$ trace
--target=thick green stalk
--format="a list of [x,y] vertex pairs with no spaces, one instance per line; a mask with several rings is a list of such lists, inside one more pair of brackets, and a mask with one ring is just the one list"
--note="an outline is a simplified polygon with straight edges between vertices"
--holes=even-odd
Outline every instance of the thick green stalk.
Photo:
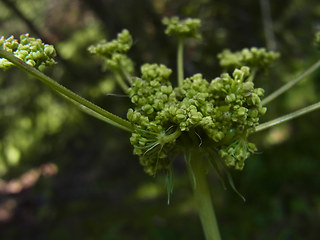
[[91,110],[95,114],[90,115],[97,116],[101,116],[98,118],[102,120],[102,119],[112,125],[127,131],[132,132],[133,130],[131,123],[105,110],[89,101],[69,90],[41,72],[34,68],[17,58],[12,54],[6,51],[0,49],[0,57],[6,58],[9,61],[16,65],[17,67],[30,74],[48,86],[56,92],[68,98],[74,102],[83,106]]
[[221,239],[215,214],[207,181],[206,176],[207,170],[207,166],[199,151],[192,149],[186,156],[186,161],[188,166],[188,170],[193,187],[195,201],[204,232],[206,240],[221,240]]
[[177,70],[178,86],[181,87],[183,82],[184,77],[183,60],[183,54],[184,42],[184,38],[180,37],[178,41],[177,59]]
[[283,93],[288,90],[296,84],[305,77],[313,72],[320,67],[320,60],[319,60],[315,63],[309,68],[304,72],[297,77],[293,79],[286,84],[281,87],[271,94],[262,100],[262,105],[265,105],[273,100]]
[[271,127],[290,120],[308,113],[318,109],[320,108],[320,102],[319,102],[317,103],[316,103],[301,109],[291,113],[275,119],[261,124],[256,127],[255,130],[257,132]]

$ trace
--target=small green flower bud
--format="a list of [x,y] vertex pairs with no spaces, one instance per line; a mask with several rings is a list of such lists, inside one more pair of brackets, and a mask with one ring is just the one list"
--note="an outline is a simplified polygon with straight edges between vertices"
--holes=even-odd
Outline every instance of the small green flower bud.
[[56,52],[53,46],[51,45],[47,45],[46,43],[44,50],[46,55],[50,57],[51,56],[55,56],[56,54]]
[[148,115],[153,113],[154,111],[153,107],[149,104],[144,105],[142,106],[142,110]]
[[219,131],[215,133],[213,137],[213,141],[214,140],[217,142],[221,141],[225,136],[225,134],[221,131]]
[[262,116],[263,115],[266,113],[267,109],[266,107],[263,107],[259,108],[259,112]]
[[171,86],[161,86],[161,92],[166,94],[170,94],[172,91],[173,90]]
[[230,93],[232,94],[227,95],[225,99],[226,103],[230,103],[236,100],[236,95],[234,93]]
[[36,64],[36,62],[34,60],[30,59],[26,61],[26,65],[27,64],[31,66],[35,66]]
[[259,97],[263,97],[264,95],[264,89],[260,88],[256,88],[254,91]]
[[254,93],[253,92],[249,99],[249,104],[256,106],[257,106],[259,105],[261,101],[258,95]]
[[237,111],[238,116],[242,116],[246,115],[246,114],[248,111],[248,109],[244,107],[240,107]]
[[260,112],[256,109],[252,109],[248,110],[248,116],[253,118],[258,117],[259,113]]
[[0,68],[4,69],[5,70],[11,67],[12,65],[13,67],[13,64],[5,59],[4,58],[0,58]]
[[242,84],[241,87],[241,93],[245,95],[246,95],[252,92],[254,88],[254,86],[253,82],[246,82]]

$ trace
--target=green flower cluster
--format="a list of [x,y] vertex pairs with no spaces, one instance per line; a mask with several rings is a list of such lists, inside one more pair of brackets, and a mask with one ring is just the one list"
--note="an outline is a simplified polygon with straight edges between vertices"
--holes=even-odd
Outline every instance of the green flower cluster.
[[183,20],[180,20],[179,17],[173,17],[171,18],[164,18],[163,20],[163,24],[167,26],[165,33],[168,35],[173,35],[182,38],[192,38],[201,39],[201,35],[198,31],[200,26],[201,26],[201,21],[198,19],[187,18]]
[[135,106],[135,109],[129,109],[127,115],[129,121],[137,127],[130,140],[134,148],[134,154],[139,155],[140,157],[140,163],[144,166],[147,173],[154,175],[157,170],[163,169],[168,167],[169,163],[167,156],[168,152],[172,149],[175,139],[167,139],[166,137],[168,133],[172,133],[170,127],[172,124],[166,120],[164,111],[171,107],[170,105],[176,106],[176,100],[175,93],[169,79],[172,71],[163,65],[151,64],[144,64],[141,68],[141,78],[135,78],[128,92],[132,102]]
[[[20,42],[12,36],[11,36],[6,39],[2,36],[0,39],[0,49],[2,49],[12,53],[18,58],[30,65],[37,68],[44,66],[50,66],[55,64],[55,62],[52,58],[56,56],[56,51],[52,45],[45,44],[39,39],[29,37],[29,34],[24,34],[20,36]],[[0,57],[0,68],[5,69],[9,68],[14,65],[5,59]]]
[[220,61],[220,65],[224,68],[228,70],[232,70],[232,69],[241,67],[242,66],[248,66],[253,69],[265,69],[270,66],[273,62],[274,61],[280,57],[280,54],[276,52],[272,51],[268,51],[264,48],[257,48],[253,47],[249,49],[247,48],[246,48],[240,51],[234,53],[227,49],[218,54],[218,58]]
[[134,153],[139,155],[141,164],[145,167],[146,172],[153,175],[159,170],[168,168],[170,163],[167,157],[169,151],[192,147],[187,145],[185,140],[178,140],[188,138],[190,132],[196,133],[203,143],[203,145],[216,150],[225,161],[227,166],[240,170],[243,168],[245,159],[256,150],[255,146],[247,141],[248,136],[258,124],[259,117],[266,113],[266,108],[262,107],[260,99],[264,92],[262,88],[254,88],[253,82],[248,78],[250,74],[248,66],[234,71],[232,75],[224,74],[210,82],[203,78],[200,73],[184,80],[182,86],[173,88],[168,79],[172,71],[163,65],[147,64],[142,66],[142,76],[134,80],[132,86],[129,90],[129,95],[135,108],[129,110],[127,116],[129,121],[136,126],[136,131],[132,134],[131,142],[134,147]]
[[133,41],[131,36],[128,30],[124,29],[122,32],[117,35],[117,39],[109,41],[104,40],[96,45],[91,45],[88,49],[91,54],[97,55],[105,60],[105,68],[114,71],[119,71],[122,67],[122,69],[126,69],[129,73],[133,72],[133,63],[131,59],[127,57],[126,53],[129,51],[132,46]]

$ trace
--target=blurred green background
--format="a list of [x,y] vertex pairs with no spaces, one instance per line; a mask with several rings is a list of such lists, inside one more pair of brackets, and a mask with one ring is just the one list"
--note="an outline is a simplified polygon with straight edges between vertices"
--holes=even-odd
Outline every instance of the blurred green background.
[[[15,68],[0,73],[0,240],[82,239],[121,240],[142,239],[166,240],[177,239],[203,239],[201,226],[192,204],[192,192],[182,159],[177,159],[174,168],[174,191],[168,206],[164,174],[159,174],[154,178],[144,173],[132,151],[129,141],[130,135],[82,113],[37,81]],[[208,80],[220,75],[221,71],[216,56],[225,47],[234,51],[253,46],[275,48],[283,55],[268,72],[257,76],[256,85],[265,88],[267,95],[306,69],[320,57],[320,53],[312,44],[314,33],[320,30],[320,4],[318,0],[259,0],[215,0],[139,0],[0,0],[0,36],[19,35],[26,32],[56,46],[58,52],[57,65],[45,72],[64,85],[110,111],[124,117],[130,102],[115,84],[110,73],[101,71],[101,61],[89,55],[86,47],[104,38],[111,39],[124,28],[128,28],[134,38],[134,46],[129,54],[135,62],[137,73],[141,64],[145,62],[165,63],[175,71],[176,42],[164,35],[161,20],[163,16],[197,17],[202,20],[203,42],[188,42],[185,54],[185,69],[187,77],[201,71]],[[260,240],[319,239],[320,231],[320,136],[319,124],[320,112],[315,112],[285,124],[256,134],[251,139],[257,143],[259,152],[247,160],[245,169],[241,172],[232,172],[239,191],[248,199],[245,203],[229,188],[226,192],[214,174],[209,175],[217,215],[223,239],[230,240],[256,239]],[[320,100],[320,70],[268,105],[268,112],[263,122]],[[272,18],[273,36],[266,37],[263,13],[270,14]],[[269,2],[270,11],[266,6]]]

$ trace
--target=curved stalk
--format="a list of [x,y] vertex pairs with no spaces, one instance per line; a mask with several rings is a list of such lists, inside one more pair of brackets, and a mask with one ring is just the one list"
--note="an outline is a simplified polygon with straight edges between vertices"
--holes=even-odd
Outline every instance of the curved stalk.
[[36,69],[30,66],[18,58],[17,58],[12,54],[6,51],[0,49],[0,57],[6,58],[7,60],[11,62],[19,68],[33,76],[48,86],[53,90],[58,93],[68,98],[74,102],[81,105],[85,107],[94,113],[93,116],[98,117],[101,121],[102,119],[106,122],[112,125],[127,131],[132,132],[133,130],[131,123],[105,110],[82,97],[73,92],[65,87],[61,85],[52,79]]
[[184,38],[180,37],[178,41],[177,58],[177,72],[178,86],[181,87],[183,82],[184,77],[183,66],[183,54],[184,42]]
[[293,79],[286,84],[281,87],[271,94],[262,100],[262,105],[265,105],[273,100],[283,93],[288,90],[297,83],[305,77],[313,72],[318,68],[320,67],[320,60],[319,60],[315,63],[309,68],[304,72],[297,77]]
[[320,102],[316,103],[301,109],[291,113],[275,119],[261,124],[259,125],[255,128],[255,132],[261,131],[263,130],[279,124],[290,120],[303,115],[307,113],[311,112],[320,108]]
[[211,197],[206,177],[207,168],[205,160],[201,158],[201,154],[195,150],[191,150],[186,156],[186,160],[191,181],[193,186],[194,196],[195,201],[200,219],[202,224],[203,229],[206,240],[221,240],[220,234],[214,210],[212,203]]

